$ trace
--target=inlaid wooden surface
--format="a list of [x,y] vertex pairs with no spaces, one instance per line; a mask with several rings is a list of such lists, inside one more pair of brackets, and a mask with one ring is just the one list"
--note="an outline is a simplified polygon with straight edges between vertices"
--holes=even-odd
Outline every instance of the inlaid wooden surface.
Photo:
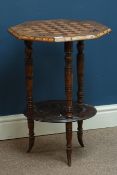
[[65,114],[67,114],[67,110],[66,101],[62,100],[56,100],[54,101],[45,101],[37,103],[35,103],[33,107],[34,111],[33,112],[33,116],[34,120],[41,121],[39,122],[44,122],[61,123],[74,122],[82,120],[84,120],[88,119],[92,117],[96,114],[97,111],[96,110],[93,106],[85,104],[81,105],[80,106],[77,102],[73,102],[73,111],[72,109],[73,114],[72,117],[69,117]]
[[100,38],[102,36],[107,34],[111,32],[111,29],[101,24],[97,23],[93,21],[87,21],[69,20],[63,20],[57,19],[59,20],[49,20],[33,21],[25,22],[21,24],[9,28],[9,32],[18,39],[25,40],[39,41],[52,42],[63,42],[67,41],[84,40]]

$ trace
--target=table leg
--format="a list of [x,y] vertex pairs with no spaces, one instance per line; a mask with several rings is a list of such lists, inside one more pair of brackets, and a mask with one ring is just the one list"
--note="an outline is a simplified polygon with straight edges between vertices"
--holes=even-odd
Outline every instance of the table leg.
[[[72,117],[72,42],[65,42],[64,46],[65,50],[65,84],[66,100],[66,116],[68,117]],[[71,166],[71,161],[72,145],[72,122],[68,122],[70,123],[66,123],[66,137],[67,143],[66,147],[67,157],[68,165]]]
[[79,121],[78,122],[78,128],[77,135],[79,143],[82,147],[84,147],[83,138],[83,130],[82,126],[83,124],[83,120]]
[[27,104],[26,109],[27,107],[26,112],[27,119],[29,131],[29,147],[27,151],[28,152],[30,152],[34,144],[35,137],[34,136],[34,126],[33,111],[33,104],[32,95],[33,79],[32,81],[33,77],[33,73],[32,58],[32,42],[30,41],[26,41],[24,42],[25,44],[25,69],[26,85],[26,104],[27,102],[26,106]]
[[68,166],[71,166],[71,160],[72,146],[72,122],[68,122],[67,124],[66,122],[66,137],[67,143],[66,147],[68,148],[66,148],[67,158]]
[[[77,97],[78,103],[82,109],[83,101],[83,80],[84,76],[83,78],[84,74],[84,52],[83,54],[84,46],[84,41],[79,41],[77,44],[77,48],[78,52],[77,57],[77,76],[78,88]],[[77,135],[79,143],[82,147],[84,147],[83,140],[83,130],[82,126],[83,124],[83,120],[79,121],[78,122],[78,128]]]
[[27,152],[28,153],[31,151],[34,144],[35,139],[34,134],[34,120],[32,119],[27,118],[29,119],[27,119],[29,131],[29,146]]

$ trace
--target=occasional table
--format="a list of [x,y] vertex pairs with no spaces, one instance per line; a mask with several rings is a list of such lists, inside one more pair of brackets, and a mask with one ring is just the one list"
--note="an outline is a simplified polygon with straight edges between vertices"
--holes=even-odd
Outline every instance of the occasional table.
[[[25,66],[26,88],[26,101],[27,105],[26,112],[24,113],[27,118],[28,125],[29,131],[29,145],[28,152],[30,152],[34,144],[35,137],[34,136],[34,120],[42,122],[61,123],[66,123],[66,137],[67,143],[66,148],[68,165],[71,166],[72,139],[72,122],[78,122],[78,129],[77,134],[78,140],[81,146],[84,147],[82,136],[83,136],[83,128],[82,130],[83,121],[92,117],[96,114],[96,110],[92,105],[84,104],[83,97],[83,87],[84,65],[84,40],[90,40],[99,38],[111,32],[111,29],[101,24],[97,23],[93,21],[88,21],[70,20],[59,19],[55,20],[47,20],[31,21],[20,24],[9,28],[9,32],[18,39],[24,41],[25,47]],[[65,63],[65,79],[65,87],[66,99],[51,101],[45,101],[37,103],[33,102],[33,69],[32,48],[32,44],[34,41],[51,43],[52,42],[64,42],[64,46],[65,56],[64,55]],[[77,51],[78,49],[77,58],[77,64],[76,62],[77,70],[77,81],[78,87],[77,96],[77,100],[75,103],[72,99],[72,85],[73,81],[72,66],[72,46],[75,41],[77,42]]]

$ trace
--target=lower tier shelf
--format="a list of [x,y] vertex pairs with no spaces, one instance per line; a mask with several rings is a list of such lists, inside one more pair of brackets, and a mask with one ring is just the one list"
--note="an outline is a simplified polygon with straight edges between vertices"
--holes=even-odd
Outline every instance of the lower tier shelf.
[[67,117],[66,114],[66,101],[63,101],[57,100],[55,101],[47,101],[34,104],[34,108],[33,117],[34,120],[42,122],[59,123],[75,122],[79,120],[85,120],[90,118],[94,116],[96,113],[97,112],[95,108],[92,106],[86,104],[80,105],[77,104],[77,102],[74,102],[73,105],[73,113],[72,117]]

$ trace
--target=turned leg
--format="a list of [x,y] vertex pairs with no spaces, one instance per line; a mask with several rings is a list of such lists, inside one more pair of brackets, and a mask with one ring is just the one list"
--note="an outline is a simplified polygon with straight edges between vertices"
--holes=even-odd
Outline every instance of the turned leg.
[[[66,100],[66,117],[72,117],[72,42],[65,42],[65,69],[65,84]],[[67,159],[68,165],[71,166],[71,161],[72,145],[72,122],[68,122],[70,123],[66,123],[66,135],[67,145],[66,145]]]
[[83,120],[79,121],[78,122],[78,128],[77,135],[79,143],[82,147],[84,147],[83,138],[83,130],[82,126],[83,124]]
[[[77,48],[78,52],[77,57],[77,79],[78,85],[77,100],[78,104],[80,107],[81,108],[82,108],[83,102],[83,80],[84,76],[83,78],[84,72],[84,52],[83,54],[84,47],[84,43],[83,41],[79,41],[77,44]],[[79,121],[78,122],[78,128],[77,135],[79,143],[82,147],[84,147],[83,140],[83,130],[82,126],[83,124],[83,120]]]
[[35,137],[34,136],[34,120],[29,118],[27,119],[29,131],[29,146],[27,152],[28,153],[31,151],[34,144]]
[[25,44],[25,69],[26,85],[26,113],[28,125],[29,131],[29,147],[27,151],[28,152],[30,152],[34,144],[35,137],[34,136],[34,127],[33,112],[33,107],[32,92],[32,85],[33,87],[32,83],[33,84],[32,80],[33,76],[32,59],[32,42],[30,41],[26,41],[24,42]]
[[67,159],[68,165],[71,166],[71,160],[72,146],[72,122],[68,122],[70,123],[66,123],[66,137],[67,143],[66,147]]

